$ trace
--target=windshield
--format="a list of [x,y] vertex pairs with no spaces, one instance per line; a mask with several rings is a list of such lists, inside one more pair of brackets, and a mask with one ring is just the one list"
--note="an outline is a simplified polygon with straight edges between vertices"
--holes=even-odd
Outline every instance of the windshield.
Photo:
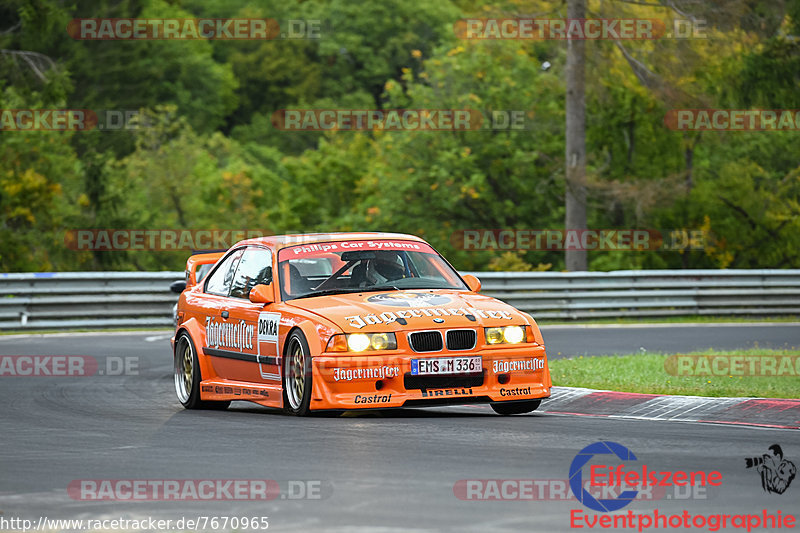
[[458,275],[447,262],[426,243],[414,241],[390,240],[364,240],[360,241],[336,241],[295,246],[281,249],[278,256],[280,288],[283,300],[329,294],[406,289],[467,289]]

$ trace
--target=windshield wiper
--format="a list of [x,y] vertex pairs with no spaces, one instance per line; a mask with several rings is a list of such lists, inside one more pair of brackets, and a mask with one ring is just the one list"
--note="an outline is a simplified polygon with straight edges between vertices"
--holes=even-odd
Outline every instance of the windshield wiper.
[[361,292],[365,292],[365,290],[360,288],[340,288],[336,289],[328,289],[309,293],[294,297],[291,299],[296,299],[312,297],[328,295],[339,294],[354,293]]
[[396,290],[400,291],[415,290],[426,290],[449,289],[454,289],[454,287],[444,286],[446,287],[438,286],[431,286],[430,284],[426,284],[422,283],[417,286],[403,286],[402,288],[395,286],[383,285],[369,288],[369,290]]
[[379,291],[402,290],[394,286],[377,286],[373,287],[327,289],[325,290],[317,291],[295,297],[291,299],[296,299],[320,296],[338,294],[369,292]]

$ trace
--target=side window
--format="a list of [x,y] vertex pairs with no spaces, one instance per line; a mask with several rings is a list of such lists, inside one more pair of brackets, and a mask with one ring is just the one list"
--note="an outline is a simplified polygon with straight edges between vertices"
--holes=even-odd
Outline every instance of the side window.
[[197,283],[200,283],[208,272],[210,271],[214,264],[201,264],[197,269],[195,274],[196,276]]
[[243,248],[235,251],[226,257],[221,265],[211,275],[208,280],[206,286],[206,293],[224,296],[228,296],[235,271],[242,254]]
[[231,297],[248,299],[251,288],[258,284],[268,284],[272,282],[272,259],[270,250],[260,247],[249,247],[243,254],[234,277],[230,293]]

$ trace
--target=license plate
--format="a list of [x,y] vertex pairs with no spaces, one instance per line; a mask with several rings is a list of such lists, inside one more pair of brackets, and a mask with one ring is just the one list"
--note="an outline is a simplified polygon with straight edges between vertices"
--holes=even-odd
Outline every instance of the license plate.
[[481,356],[473,356],[465,357],[444,357],[420,359],[412,359],[411,375],[429,375],[452,374],[463,374],[478,373],[482,372],[482,360]]

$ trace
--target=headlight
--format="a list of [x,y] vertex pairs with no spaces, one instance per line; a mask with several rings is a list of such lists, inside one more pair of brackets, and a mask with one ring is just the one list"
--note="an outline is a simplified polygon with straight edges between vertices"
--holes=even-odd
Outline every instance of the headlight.
[[371,339],[370,346],[375,350],[384,350],[388,349],[392,342],[392,339],[390,339],[388,334],[384,333],[379,333],[371,335]]
[[370,350],[393,350],[397,348],[396,338],[394,333],[375,333],[371,334],[351,334],[347,335],[347,341],[349,350],[355,352],[360,352]]
[[498,328],[492,327],[494,328],[486,328],[486,340],[488,344],[498,344],[503,342],[503,328]]
[[350,351],[359,352],[364,351],[370,347],[371,341],[369,336],[365,334],[350,334],[347,338],[348,347]]
[[393,350],[397,348],[397,343],[395,333],[376,333],[368,334],[356,333],[344,335],[340,334],[332,336],[328,343],[327,351],[331,352],[345,352],[343,351],[358,352],[384,350]]
[[515,344],[525,342],[526,338],[525,328],[522,326],[507,326],[505,327],[495,327],[485,328],[486,343],[491,345],[504,343]]
[[505,328],[504,333],[504,337],[507,343],[515,344],[523,342],[525,339],[525,331],[523,327],[517,326],[510,326]]

